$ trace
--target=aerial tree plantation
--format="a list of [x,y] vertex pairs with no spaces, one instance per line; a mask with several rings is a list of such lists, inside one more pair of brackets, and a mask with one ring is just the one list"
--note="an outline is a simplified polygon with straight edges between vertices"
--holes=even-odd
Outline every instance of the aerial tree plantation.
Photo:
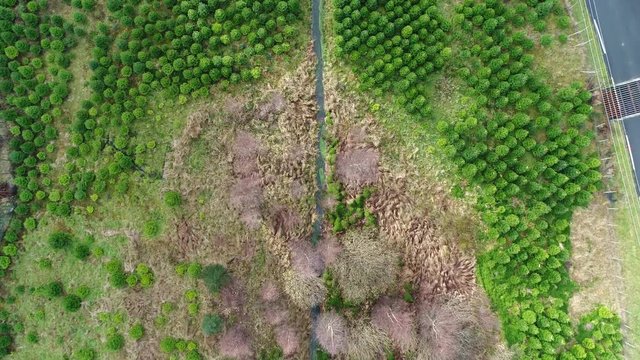
[[[593,81],[584,70],[587,59],[570,2],[557,0],[0,0],[0,225],[0,359],[102,359],[416,359],[421,360],[624,359],[620,306],[613,298],[593,290],[608,272],[583,271],[573,249],[584,249],[588,231],[573,225],[580,209],[582,224],[598,220],[603,166],[597,152],[595,120],[605,115],[592,93]],[[594,253],[582,251],[579,257],[599,261]]]

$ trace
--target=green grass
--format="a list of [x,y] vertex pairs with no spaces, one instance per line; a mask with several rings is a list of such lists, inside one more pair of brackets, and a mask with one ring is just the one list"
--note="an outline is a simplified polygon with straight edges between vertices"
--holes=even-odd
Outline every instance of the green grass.
[[[108,276],[104,264],[112,258],[122,259],[124,250],[128,248],[130,241],[121,231],[125,229],[142,230],[144,223],[152,213],[166,219],[166,210],[163,204],[158,182],[139,181],[131,190],[133,195],[125,197],[115,196],[99,205],[100,211],[91,216],[74,215],[67,219],[61,219],[45,214],[40,219],[38,229],[26,235],[23,241],[24,248],[19,255],[19,260],[13,269],[8,285],[16,299],[9,309],[23,326],[25,332],[18,332],[16,343],[19,350],[11,355],[11,359],[60,359],[80,348],[90,346],[100,353],[107,353],[103,341],[107,328],[94,315],[99,311],[125,310],[117,307],[118,301],[128,289],[117,290],[108,286]],[[93,235],[94,241],[90,247],[95,251],[98,247],[104,251],[102,256],[92,255],[85,261],[76,259],[69,250],[53,251],[47,243],[48,234],[59,229],[65,229],[75,235],[74,243],[85,243],[87,235]],[[66,293],[74,293],[81,285],[90,288],[90,293],[77,313],[64,312],[61,298],[47,299],[39,295],[30,293],[38,287],[53,281],[62,281]],[[32,331],[40,336],[37,344],[28,343],[25,334]],[[43,260],[51,261],[51,268],[41,267]],[[25,285],[25,292],[21,295],[15,288]],[[118,230],[118,235],[108,236],[108,230]],[[122,358],[118,355],[112,353],[109,358]]]

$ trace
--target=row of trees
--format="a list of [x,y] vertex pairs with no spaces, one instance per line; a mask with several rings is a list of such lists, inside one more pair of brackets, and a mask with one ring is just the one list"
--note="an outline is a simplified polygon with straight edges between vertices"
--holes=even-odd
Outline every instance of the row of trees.
[[443,17],[437,7],[437,0],[427,0],[418,2],[404,1],[369,1],[362,5],[360,1],[334,0],[334,27],[336,34],[336,51],[338,55],[358,68],[362,90],[371,90],[378,95],[391,91],[408,111],[426,116],[430,113],[430,108],[427,104],[423,84],[428,75],[441,68],[451,59],[452,49],[446,46],[448,39],[447,33],[450,28],[450,22]]

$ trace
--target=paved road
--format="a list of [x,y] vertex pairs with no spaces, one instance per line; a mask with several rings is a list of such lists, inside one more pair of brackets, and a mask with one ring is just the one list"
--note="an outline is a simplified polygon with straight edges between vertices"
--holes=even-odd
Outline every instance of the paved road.
[[628,144],[630,148],[634,168],[634,172],[636,179],[636,190],[640,190],[640,179],[639,175],[640,167],[640,115],[634,117],[628,118],[624,120],[624,126],[627,137]]
[[[640,77],[640,0],[587,0],[587,4],[600,36],[601,45],[605,53],[605,60],[610,74],[615,84],[623,83]],[[634,172],[636,179],[636,190],[640,189],[640,179],[639,175],[640,167],[640,115],[624,119],[623,123],[634,166]]]
[[592,17],[596,20],[596,24],[601,36],[608,59],[610,73],[616,84],[640,77],[640,0],[587,0],[587,4]]

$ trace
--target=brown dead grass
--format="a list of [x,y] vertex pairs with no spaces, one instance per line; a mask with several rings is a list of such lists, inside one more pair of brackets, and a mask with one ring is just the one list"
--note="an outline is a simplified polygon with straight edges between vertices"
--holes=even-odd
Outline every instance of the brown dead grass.
[[617,293],[621,285],[619,281],[613,277],[615,269],[619,269],[619,264],[613,259],[618,253],[618,249],[612,249],[613,242],[606,240],[610,238],[608,222],[607,205],[605,197],[598,196],[588,208],[575,211],[572,219],[571,232],[572,255],[570,273],[573,280],[579,285],[579,290],[570,298],[569,309],[572,318],[576,319],[590,311],[598,304],[606,305],[616,313],[620,313],[622,309]]

